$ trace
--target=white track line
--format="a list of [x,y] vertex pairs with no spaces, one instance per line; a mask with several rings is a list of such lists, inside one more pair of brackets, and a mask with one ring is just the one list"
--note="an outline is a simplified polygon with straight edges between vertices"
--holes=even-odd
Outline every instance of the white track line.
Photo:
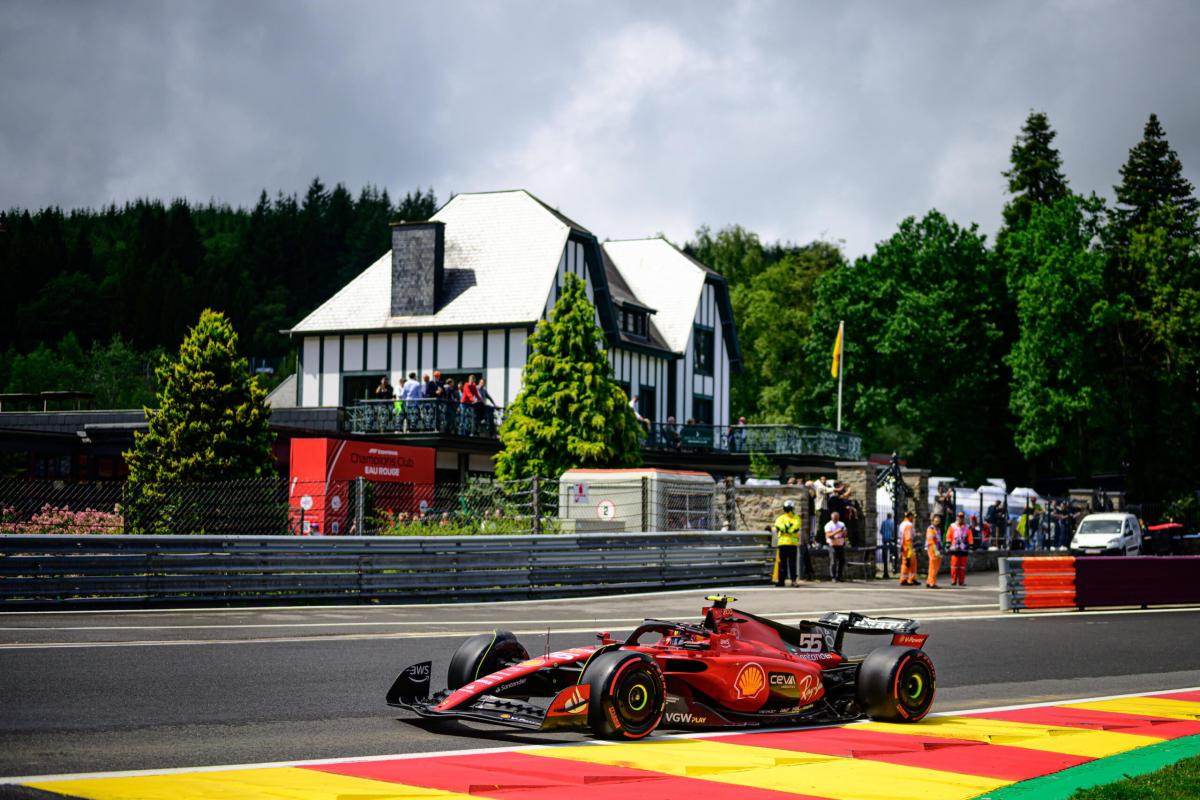
[[[349,604],[341,605],[307,604],[264,606],[228,606],[184,608],[85,609],[56,609],[36,611],[5,611],[0,613],[19,615],[126,614],[159,615],[181,613],[269,611],[282,612],[301,610],[362,610],[384,611],[397,609],[454,608],[505,605],[553,604],[681,595],[703,595],[712,593],[759,592],[775,593],[779,587],[765,585],[698,588],[633,593],[589,595],[557,598],[435,603],[409,603]],[[807,591],[836,592],[834,593],[889,590],[898,587],[890,581],[867,581],[836,586],[826,585],[822,582],[805,582],[803,588]],[[1000,586],[983,583],[972,585],[970,589],[998,593]]]
[[[90,642],[40,642],[0,644],[0,650],[75,649],[121,647],[232,645],[289,643],[322,643],[356,641],[448,638],[493,632],[494,627],[484,622],[480,628],[450,631],[337,634],[302,637],[252,637],[236,639],[209,639],[145,640]],[[1196,606],[1178,608],[1134,609],[1078,612],[1074,610],[1059,612],[1041,612],[1033,614],[1015,614],[1008,612],[993,614],[966,613],[924,616],[918,621],[986,620],[1017,621],[1043,620],[1063,617],[1086,618],[1111,615],[1137,615],[1197,612]],[[552,628],[550,634],[592,634],[597,632],[597,626],[592,624],[585,627]],[[523,629],[519,624],[511,627],[511,632],[518,635],[539,636],[548,633],[545,627]],[[785,623],[789,621],[789,615],[779,620]]]
[[[221,630],[295,628],[351,628],[355,627],[444,626],[484,626],[578,624],[587,623],[604,625],[619,623],[640,623],[645,617],[621,618],[560,618],[499,621],[479,620],[334,622],[244,623],[208,624],[149,625],[40,626],[0,626],[0,632],[93,631],[175,630]],[[995,609],[995,603],[861,609],[859,613],[930,611],[952,611],[970,609]],[[821,614],[824,610],[812,609],[787,613],[792,614]]]
[[[448,638],[492,632],[495,627],[484,622],[481,628],[449,631],[335,634],[301,637],[251,637],[236,639],[207,639],[144,640],[89,642],[37,642],[0,644],[0,650],[69,649],[115,647],[178,646],[296,643],[317,643],[382,640]],[[1082,618],[1111,615],[1152,614],[1198,612],[1194,606],[1177,608],[1112,610],[1081,612],[1073,610],[1058,612],[1041,612],[1034,614],[1015,614],[1008,612],[993,614],[963,613],[923,616],[919,622],[968,620],[1024,621],[1065,617]],[[551,634],[591,634],[597,631],[597,624],[591,624],[585,627],[551,628]],[[519,625],[505,625],[514,635],[539,636],[548,633],[545,627],[525,629]],[[783,617],[779,621],[795,623],[799,621]]]
[[[622,743],[597,740],[539,745],[519,745],[504,747],[334,758],[160,769],[30,776],[0,777],[0,786],[38,782],[155,776],[253,769],[279,768],[450,756],[458,756],[583,746],[604,746]],[[1200,687],[1184,687],[1126,694],[1067,699],[930,714],[931,717],[954,716],[1092,702],[1156,695],[1167,693],[1200,691]],[[813,730],[840,725],[822,725],[727,731],[715,731],[686,734],[668,734],[655,739],[692,739],[722,736],[750,735],[767,730],[775,732]]]

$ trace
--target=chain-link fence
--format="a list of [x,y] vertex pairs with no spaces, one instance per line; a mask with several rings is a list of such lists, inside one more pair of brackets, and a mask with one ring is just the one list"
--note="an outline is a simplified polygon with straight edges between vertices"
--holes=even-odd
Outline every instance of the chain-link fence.
[[363,480],[291,481],[281,478],[144,487],[125,482],[76,483],[17,479],[0,481],[0,533],[241,535],[441,535],[586,533],[739,529],[733,483],[700,476],[673,477],[650,473],[643,477],[616,479],[582,473],[560,480],[530,479],[505,483],[482,477],[462,483],[418,484]]
[[102,482],[82,483],[17,479],[0,481],[0,533],[59,533],[63,534],[112,533],[251,535],[269,535],[286,533],[288,528],[288,483],[282,478],[261,479],[144,487],[125,482]]

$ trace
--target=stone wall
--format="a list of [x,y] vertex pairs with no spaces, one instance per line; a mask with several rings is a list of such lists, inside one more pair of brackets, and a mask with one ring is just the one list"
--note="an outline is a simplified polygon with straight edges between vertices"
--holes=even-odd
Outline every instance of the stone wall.
[[797,512],[801,517],[806,531],[811,527],[808,511],[808,494],[804,486],[736,486],[737,530],[769,530],[778,516],[783,512],[782,505],[785,500],[790,499],[795,503]]

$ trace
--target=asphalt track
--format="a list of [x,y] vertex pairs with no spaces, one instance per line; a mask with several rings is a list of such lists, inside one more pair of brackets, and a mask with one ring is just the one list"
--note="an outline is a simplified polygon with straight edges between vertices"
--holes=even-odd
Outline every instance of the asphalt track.
[[[534,735],[448,722],[432,727],[384,706],[381,696],[398,670],[409,663],[432,657],[438,675],[458,642],[467,635],[500,626],[515,631],[532,653],[590,642],[595,630],[628,631],[644,616],[694,621],[706,590],[580,600],[441,606],[430,605],[181,611],[6,614],[0,617],[0,776],[55,774],[366,756],[582,741],[578,734]],[[835,609],[915,617],[931,637],[926,648],[939,669],[936,712],[1200,686],[1200,609],[1012,615],[998,612],[996,575],[971,576],[972,586],[934,591],[878,583],[812,584],[792,589],[718,587],[739,596],[742,608],[789,622]]]

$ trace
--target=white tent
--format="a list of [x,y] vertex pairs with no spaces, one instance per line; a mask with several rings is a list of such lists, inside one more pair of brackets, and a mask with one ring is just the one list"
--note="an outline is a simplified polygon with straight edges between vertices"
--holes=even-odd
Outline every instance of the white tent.
[[1008,496],[1008,502],[1010,514],[1019,514],[1023,511],[1027,504],[1036,504],[1041,501],[1036,491],[1031,488],[1025,487],[1016,487]]

